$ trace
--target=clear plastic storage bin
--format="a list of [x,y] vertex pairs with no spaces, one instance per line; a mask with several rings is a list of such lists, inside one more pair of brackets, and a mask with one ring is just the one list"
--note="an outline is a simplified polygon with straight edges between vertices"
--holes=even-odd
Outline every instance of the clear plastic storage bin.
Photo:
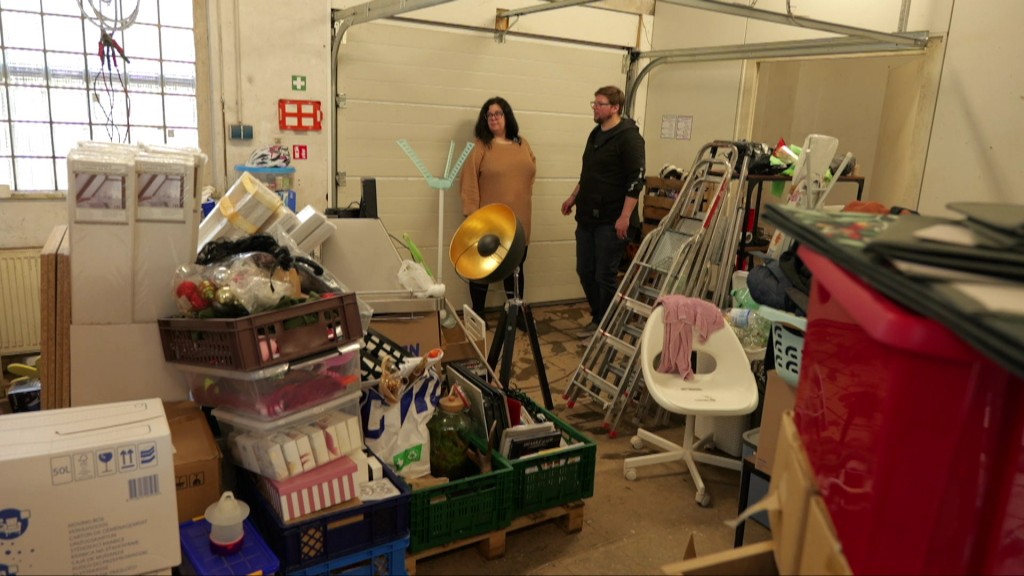
[[360,384],[360,342],[354,342],[330,352],[253,371],[225,370],[197,365],[173,364],[186,375],[194,402],[205,406],[226,408],[253,418],[271,421],[350,393],[358,395]]
[[275,480],[283,480],[309,471],[362,450],[363,442],[361,423],[359,415],[359,393],[356,387],[345,395],[272,421],[261,420],[223,408],[214,409],[213,413],[229,446],[235,463],[248,470]]
[[235,165],[236,177],[240,177],[242,173],[249,173],[264,184],[269,189],[276,192],[292,189],[294,176],[296,169],[293,167],[261,167],[242,165]]

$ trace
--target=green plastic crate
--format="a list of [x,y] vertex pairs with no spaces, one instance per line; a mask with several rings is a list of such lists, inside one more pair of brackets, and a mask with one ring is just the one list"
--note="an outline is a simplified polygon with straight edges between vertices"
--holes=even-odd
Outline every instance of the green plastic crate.
[[[411,495],[410,522],[410,553],[414,553],[508,526],[512,519],[512,465],[498,453],[493,453],[493,471],[437,486],[413,491]],[[484,443],[472,437],[471,442],[478,448],[482,448]]]
[[574,444],[558,451],[528,456],[511,461],[513,482],[513,510],[520,516],[554,507],[593,496],[596,466],[596,446],[595,442],[547,410],[533,402],[529,397],[517,390],[509,395],[523,403],[523,408],[536,418],[541,417],[554,423],[566,441]]

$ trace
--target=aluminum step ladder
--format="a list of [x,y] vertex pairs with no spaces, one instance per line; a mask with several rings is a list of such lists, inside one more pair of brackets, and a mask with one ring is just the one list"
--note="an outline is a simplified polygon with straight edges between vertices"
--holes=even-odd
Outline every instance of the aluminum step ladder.
[[[722,307],[726,300],[740,234],[743,186],[746,178],[747,157],[732,142],[714,141],[702,147],[671,209],[654,230],[645,237],[626,271],[609,308],[590,341],[564,396],[570,408],[581,398],[594,402],[604,414],[603,426],[613,439],[624,408],[635,395],[638,383],[642,382],[641,370],[637,362],[640,336],[658,298],[668,294],[683,294],[704,298]],[[739,173],[739,186],[731,186],[737,161],[743,164]]]

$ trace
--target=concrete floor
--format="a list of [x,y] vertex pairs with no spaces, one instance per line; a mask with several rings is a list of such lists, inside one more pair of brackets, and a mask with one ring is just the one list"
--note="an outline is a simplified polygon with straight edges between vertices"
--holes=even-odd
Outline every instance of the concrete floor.
[[[661,574],[661,566],[681,559],[691,533],[699,555],[733,547],[734,530],[723,523],[737,516],[740,473],[700,464],[701,474],[713,500],[709,508],[701,508],[695,501],[695,487],[682,461],[639,469],[636,481],[627,481],[623,476],[623,459],[646,452],[633,449],[629,443],[636,427],[634,415],[627,411],[620,424],[618,437],[613,439],[601,428],[602,414],[582,401],[570,410],[561,397],[579,363],[587,342],[574,335],[590,320],[583,303],[533,307],[540,337],[543,360],[555,403],[554,413],[597,442],[597,461],[594,497],[585,500],[583,531],[566,535],[553,520],[507,534],[505,557],[487,561],[471,546],[417,561],[418,575],[465,574]],[[541,394],[526,333],[517,332],[513,383],[541,404]],[[678,425],[648,428],[676,443],[682,443],[682,421]],[[746,543],[769,539],[768,531],[754,522],[747,522]],[[498,321],[496,314],[487,317],[491,329]]]

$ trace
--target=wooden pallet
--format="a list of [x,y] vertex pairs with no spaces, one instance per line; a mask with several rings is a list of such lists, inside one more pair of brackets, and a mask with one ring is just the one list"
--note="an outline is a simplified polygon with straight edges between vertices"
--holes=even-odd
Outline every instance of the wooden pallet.
[[576,501],[564,505],[551,508],[517,518],[507,527],[421,551],[406,557],[406,566],[409,576],[415,576],[417,561],[446,552],[475,544],[479,553],[486,559],[490,560],[501,557],[505,554],[506,544],[506,535],[510,532],[555,519],[563,531],[570,534],[581,532],[583,525],[584,501]]

